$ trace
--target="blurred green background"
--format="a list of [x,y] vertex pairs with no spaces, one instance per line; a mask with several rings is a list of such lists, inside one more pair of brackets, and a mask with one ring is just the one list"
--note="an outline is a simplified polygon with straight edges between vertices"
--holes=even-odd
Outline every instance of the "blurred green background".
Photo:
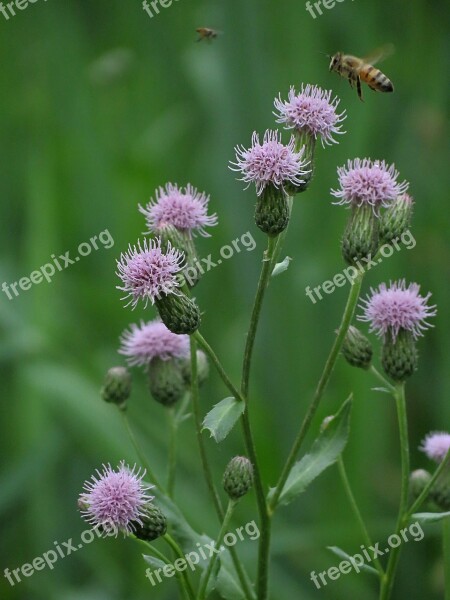
[[[449,328],[448,161],[447,142],[448,5],[445,1],[344,1],[313,20],[301,0],[179,1],[150,19],[138,1],[39,0],[7,21],[0,15],[1,248],[0,281],[12,283],[48,262],[52,254],[75,253],[78,245],[107,228],[115,240],[114,248],[99,250],[12,300],[0,294],[1,444],[0,503],[0,568],[14,569],[71,537],[77,539],[85,527],[75,507],[83,481],[103,462],[136,461],[116,409],[101,402],[98,392],[106,369],[123,361],[116,353],[120,332],[130,323],[155,313],[123,308],[115,274],[115,258],[145,230],[138,208],[164,182],[191,183],[211,194],[211,208],[221,220],[212,238],[197,241],[202,254],[216,256],[221,246],[250,230],[258,244],[253,252],[242,251],[205,277],[195,292],[204,313],[202,329],[235,380],[239,377],[241,356],[265,240],[253,223],[254,190],[245,191],[227,166],[236,144],[249,144],[251,133],[273,127],[272,102],[280,91],[285,97],[290,84],[317,83],[337,93],[348,115],[339,145],[317,151],[316,175],[310,190],[297,200],[284,253],[294,258],[287,272],[272,281],[258,334],[251,390],[256,441],[266,481],[273,485],[320,373],[345,302],[347,287],[313,305],[305,295],[305,287],[318,285],[344,268],[338,245],[348,214],[332,204],[329,189],[336,186],[336,168],[349,158],[369,156],[395,162],[416,200],[413,232],[418,246],[400,251],[368,274],[363,288],[400,276],[421,283],[440,309],[435,326],[420,343],[420,370],[407,385],[413,467],[432,467],[416,448],[427,431],[450,427]],[[362,542],[333,467],[275,519],[271,581],[273,599],[376,599],[376,586],[370,575],[348,575],[318,591],[309,580],[310,570],[323,571],[339,561],[324,548],[335,544],[354,554]],[[372,391],[375,381],[339,361],[308,443],[325,415],[333,413],[351,390],[355,395],[351,438],[345,453],[348,470],[375,541],[383,541],[394,529],[399,492],[399,450],[394,406],[389,396]],[[177,593],[173,579],[153,589],[147,584],[139,548],[127,539],[99,541],[13,587],[0,577],[0,598],[87,600],[144,599],[173,600]],[[424,541],[405,544],[394,599],[441,599],[443,572],[439,526],[427,527]],[[366,91],[363,104],[342,78],[328,72],[328,54],[341,50],[361,55],[387,42],[395,43],[396,52],[382,67],[396,85],[393,96]],[[200,473],[195,437],[190,423],[182,429],[177,499],[195,527],[214,536],[218,528]],[[144,374],[137,369],[129,415],[157,473],[164,474],[167,443],[165,411],[148,397]],[[207,441],[217,481],[232,454],[244,452],[238,428],[221,446]],[[203,413],[228,394],[214,372],[202,392]],[[212,26],[224,32],[213,44],[195,44],[197,26]],[[253,496],[242,501],[235,519],[237,527],[256,517]],[[238,547],[248,565],[255,560],[256,542]]]

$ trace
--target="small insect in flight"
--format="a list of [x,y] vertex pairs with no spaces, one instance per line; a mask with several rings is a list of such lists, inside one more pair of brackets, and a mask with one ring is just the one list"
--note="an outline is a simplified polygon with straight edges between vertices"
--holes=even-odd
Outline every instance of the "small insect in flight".
[[365,82],[373,91],[388,92],[394,92],[394,87],[389,78],[378,69],[374,67],[376,63],[385,58],[393,52],[393,45],[390,44],[378,49],[367,56],[361,59],[351,55],[346,55],[340,52],[331,57],[329,69],[348,79],[351,87],[356,86],[358,97],[363,101],[361,85],[361,81]]
[[211,28],[201,27],[196,29],[196,31],[199,35],[198,39],[195,41],[199,42],[205,40],[210,41],[214,39],[221,33]]

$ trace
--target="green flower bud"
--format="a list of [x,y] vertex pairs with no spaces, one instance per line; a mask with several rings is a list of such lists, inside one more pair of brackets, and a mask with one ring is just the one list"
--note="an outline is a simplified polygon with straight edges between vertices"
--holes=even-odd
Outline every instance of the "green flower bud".
[[342,354],[350,365],[367,370],[371,364],[373,352],[371,344],[367,338],[354,326],[349,326],[342,348]]
[[150,361],[148,368],[148,373],[149,389],[151,394],[156,401],[165,406],[169,407],[173,405],[182,398],[186,390],[186,386],[181,371],[180,365],[176,359],[163,360],[159,358],[155,358]]
[[410,475],[410,492],[412,500],[414,500],[418,498],[428,484],[431,478],[431,474],[427,471],[423,469],[419,469],[414,471]]
[[230,461],[225,470],[223,478],[223,486],[225,491],[232,500],[238,500],[250,490],[253,484],[253,476],[254,478],[253,466],[249,460],[245,457],[237,456]]
[[147,507],[145,516],[141,517],[142,525],[136,524],[134,535],[138,538],[145,541],[151,542],[164,535],[167,530],[167,521],[165,516],[158,507],[150,503]]
[[389,243],[393,240],[400,237],[409,227],[413,210],[413,199],[407,194],[403,194],[386,209],[380,218],[380,241],[382,244]]
[[174,293],[166,295],[162,294],[161,296],[155,299],[155,303],[159,312],[161,319],[168,329],[174,333],[179,334],[193,334],[199,327],[201,318],[199,309],[195,302],[182,293]]
[[433,486],[430,493],[430,497],[439,508],[444,511],[450,511],[450,476],[444,477],[440,476],[437,481]]
[[[209,362],[207,357],[202,350],[197,350],[197,377],[199,385],[203,384],[208,377],[209,373]],[[180,359],[180,364],[182,375],[187,385],[191,385],[191,362],[189,356],[184,358]]]
[[282,189],[269,184],[265,186],[263,191],[257,200],[255,211],[255,221],[257,226],[265,233],[270,236],[275,237],[285,230],[288,224],[290,215],[287,193]]
[[342,254],[345,261],[350,265],[354,265],[360,260],[369,256],[373,258],[377,253],[379,246],[379,220],[375,215],[373,209],[370,205],[365,205],[357,206],[353,205],[351,211],[352,211],[342,240]]
[[391,379],[397,382],[403,382],[413,374],[417,368],[418,362],[418,354],[414,338],[411,332],[401,328],[395,340],[394,340],[391,334],[387,335],[383,343],[381,360],[384,371]]
[[131,394],[132,380],[130,373],[125,367],[118,366],[110,369],[108,371],[105,378],[104,384],[101,390],[101,397],[107,402],[116,404],[123,411],[126,407],[126,403]]

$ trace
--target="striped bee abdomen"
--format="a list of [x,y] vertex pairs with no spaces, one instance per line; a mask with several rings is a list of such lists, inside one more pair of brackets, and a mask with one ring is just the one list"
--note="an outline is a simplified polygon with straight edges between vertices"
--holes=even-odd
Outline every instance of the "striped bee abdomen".
[[382,92],[393,92],[394,88],[392,82],[378,69],[370,65],[364,65],[360,71],[359,75],[362,80],[366,83],[374,90]]

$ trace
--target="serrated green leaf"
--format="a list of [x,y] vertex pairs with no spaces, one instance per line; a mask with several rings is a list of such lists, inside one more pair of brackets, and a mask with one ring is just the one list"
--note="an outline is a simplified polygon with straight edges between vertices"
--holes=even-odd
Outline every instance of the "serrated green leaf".
[[203,423],[203,429],[206,429],[210,431],[211,435],[215,440],[218,443],[224,440],[245,410],[245,405],[243,401],[238,401],[233,397],[228,397],[223,400],[214,406],[212,410],[205,416]]
[[288,269],[290,261],[293,259],[287,255],[283,261],[276,264],[272,272],[271,276],[274,277],[279,275]]
[[450,518],[450,511],[445,512],[437,513],[428,512],[422,513],[416,513],[411,515],[410,519],[414,521],[418,521],[422,523],[427,523],[436,522],[446,518]]
[[[348,438],[350,426],[350,419],[352,396],[350,396],[343,404],[338,412],[329,423],[323,432],[321,432],[314,442],[310,452],[294,465],[291,470],[282,492],[278,501],[279,504],[287,504],[293,500],[296,496],[305,491],[309,484],[331,465],[335,463],[345,446]],[[271,488],[268,495],[268,502],[272,500],[275,488]]]
[[[327,546],[327,549],[337,556],[351,562],[351,560],[353,557],[340,548],[336,546]],[[376,575],[378,578],[378,571],[374,568],[364,563],[362,564],[358,563],[358,568],[362,571]]]

